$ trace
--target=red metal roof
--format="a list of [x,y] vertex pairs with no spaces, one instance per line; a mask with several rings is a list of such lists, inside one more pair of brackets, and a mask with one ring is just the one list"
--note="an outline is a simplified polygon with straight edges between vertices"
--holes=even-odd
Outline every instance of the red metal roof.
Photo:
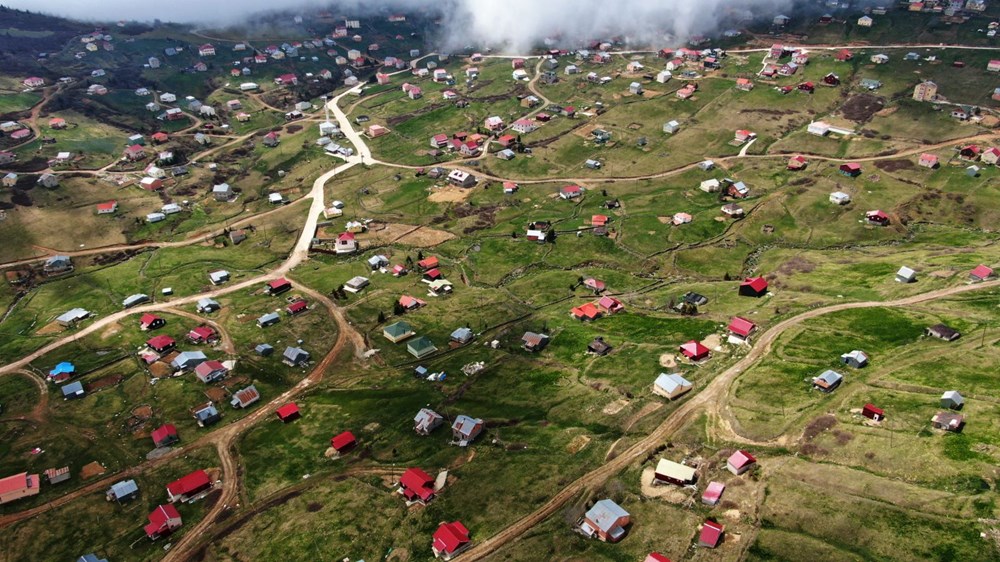
[[433,547],[440,552],[450,554],[454,552],[463,545],[469,542],[469,530],[461,523],[457,521],[450,523],[444,523],[437,529],[433,535]]
[[298,313],[303,311],[307,309],[308,305],[307,301],[303,300],[300,300],[293,303],[287,307],[287,311],[292,314]]
[[409,500],[418,497],[423,501],[427,501],[430,497],[434,495],[434,486],[435,480],[428,474],[419,468],[408,468],[403,474],[400,481],[401,486],[404,490],[404,494]]
[[644,562],[672,562],[666,556],[657,552],[652,552],[645,558]]
[[884,417],[884,410],[877,407],[870,403],[866,403],[863,408],[863,413],[870,413],[879,415],[880,417]]
[[724,528],[722,525],[713,521],[707,520],[704,524],[699,537],[699,543],[713,548],[717,546],[721,540]]
[[117,205],[117,201],[113,201],[97,204],[97,210],[114,210]]
[[762,277],[756,277],[752,278],[747,278],[740,286],[748,286],[756,292],[762,292],[766,290],[768,286],[767,281]]
[[433,280],[441,277],[441,273],[439,269],[435,268],[433,268],[426,272],[425,276]]
[[289,281],[283,278],[281,278],[271,281],[267,284],[269,288],[273,290],[276,289],[282,288],[286,286],[290,286],[291,284]]
[[176,428],[173,424],[165,424],[151,432],[151,437],[154,443],[159,443],[168,437],[176,437],[178,436]]
[[167,491],[172,496],[181,496],[204,489],[212,484],[206,472],[201,469],[199,469],[167,485]]
[[163,349],[172,346],[176,344],[175,340],[171,337],[166,335],[159,335],[150,339],[146,342],[149,347],[156,349]]
[[180,515],[172,504],[159,505],[148,517],[150,523],[144,526],[145,533],[150,536],[169,530],[169,521],[173,519],[181,519]]
[[439,265],[439,259],[435,256],[431,256],[419,261],[418,264],[420,267],[425,269],[434,268]]
[[730,332],[745,337],[749,335],[757,327],[754,323],[746,319],[739,317],[733,317],[728,328]]
[[692,340],[681,345],[680,350],[685,356],[691,359],[697,359],[702,358],[708,355],[710,350],[705,346],[696,340]]
[[0,495],[6,494],[22,490],[33,486],[37,487],[39,483],[38,475],[29,475],[26,473],[22,473],[0,479]]
[[277,409],[276,413],[280,419],[285,420],[289,419],[299,414],[299,410],[296,404],[293,402],[284,405]]
[[159,317],[153,314],[148,313],[141,315],[140,321],[140,325],[147,326],[160,319]]
[[338,452],[348,448],[356,444],[355,436],[349,431],[345,431],[331,438],[331,446]]
[[701,499],[708,502],[717,503],[725,489],[725,484],[720,482],[716,482],[712,481],[706,488]]
[[215,330],[208,326],[200,326],[191,330],[188,335],[193,339],[206,340],[213,338],[216,334]]
[[624,307],[621,301],[613,297],[609,296],[603,296],[598,300],[597,305],[600,307],[613,312],[616,312]]
[[857,163],[847,163],[842,165],[841,168],[842,170],[855,171],[860,171],[861,169],[861,165]]
[[977,277],[981,279],[985,279],[992,276],[994,272],[992,269],[984,265],[979,265],[970,272],[971,275]]
[[592,303],[587,303],[578,307],[574,307],[571,312],[576,318],[596,319],[599,315],[599,309]]
[[756,462],[756,458],[748,452],[744,450],[739,450],[730,456],[727,462],[735,467],[739,469]]

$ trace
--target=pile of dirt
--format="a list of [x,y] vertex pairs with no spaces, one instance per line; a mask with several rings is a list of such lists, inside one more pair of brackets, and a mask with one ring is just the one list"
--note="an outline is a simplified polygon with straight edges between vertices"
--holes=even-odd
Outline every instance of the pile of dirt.
[[107,387],[117,385],[125,379],[124,375],[118,374],[105,376],[87,385],[87,390],[91,392]]
[[808,424],[803,432],[803,437],[806,441],[810,441],[820,434],[828,430],[837,424],[836,418],[832,415],[827,414],[816,418]]
[[866,122],[872,118],[875,114],[883,109],[885,102],[884,98],[868,94],[858,94],[848,99],[840,109],[840,113],[847,119],[857,122]]

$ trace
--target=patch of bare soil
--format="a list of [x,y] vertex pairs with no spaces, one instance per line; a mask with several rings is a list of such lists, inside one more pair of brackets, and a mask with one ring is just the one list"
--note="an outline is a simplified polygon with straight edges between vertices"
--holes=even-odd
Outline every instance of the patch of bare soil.
[[429,247],[436,246],[447,241],[454,239],[455,235],[449,232],[426,227],[422,227],[400,237],[397,241],[398,243],[415,247]]
[[659,359],[660,367],[669,368],[674,368],[677,366],[676,357],[674,354],[662,354]]
[[88,390],[92,392],[103,388],[117,385],[124,380],[124,376],[120,374],[116,374],[103,377],[86,385]]
[[874,162],[875,167],[886,172],[895,172],[895,171],[911,169],[915,167],[915,165],[912,160],[906,159],[895,159],[891,160],[881,160]]
[[151,406],[147,405],[143,405],[137,407],[133,409],[132,414],[135,418],[148,419],[152,416],[153,411]]
[[57,322],[53,321],[40,329],[35,334],[41,336],[57,334],[62,332],[66,329]]
[[228,394],[225,389],[218,387],[210,387],[205,390],[205,394],[208,398],[214,402],[220,402],[227,398]]
[[574,130],[572,134],[585,138],[591,138],[593,131],[599,128],[599,125],[595,123],[591,123],[580,127]]
[[574,438],[566,447],[567,452],[571,454],[576,454],[587,446],[591,442],[591,437],[584,435],[579,435]]
[[898,106],[891,106],[893,107],[888,107],[876,112],[876,116],[882,117],[891,115],[897,111],[898,111]]
[[813,271],[816,267],[814,263],[801,256],[796,256],[782,264],[777,271],[785,276],[790,276],[796,273],[808,273]]
[[443,203],[464,202],[471,194],[472,190],[449,185],[438,188],[434,188],[432,193],[428,197],[428,201],[436,203]]
[[711,334],[705,338],[701,343],[711,350],[716,351],[721,351],[721,337],[717,334]]
[[610,403],[603,408],[602,412],[607,415],[614,415],[618,413],[627,406],[630,402],[625,399],[619,399]]
[[872,118],[877,112],[883,109],[885,102],[883,98],[869,94],[858,94],[848,99],[840,109],[840,113],[847,119],[857,122],[866,122]]
[[664,224],[668,224],[672,223],[672,217],[664,216],[658,216],[657,218],[660,223]]
[[121,331],[122,327],[121,323],[116,322],[109,325],[101,334],[101,339],[107,339],[117,334]]
[[677,504],[681,504],[688,500],[691,495],[690,491],[680,487],[672,485],[653,485],[655,467],[649,466],[642,471],[641,478],[641,492],[645,497],[662,499],[671,503]]
[[157,377],[157,378],[166,376],[170,374],[172,370],[168,364],[162,361],[158,361],[149,365],[148,369],[152,376]]
[[820,434],[834,427],[837,423],[836,417],[828,414],[817,417],[809,423],[803,432],[803,438],[808,441],[810,441]]
[[85,480],[96,476],[103,475],[106,470],[99,462],[95,461],[82,466],[80,474],[81,478]]

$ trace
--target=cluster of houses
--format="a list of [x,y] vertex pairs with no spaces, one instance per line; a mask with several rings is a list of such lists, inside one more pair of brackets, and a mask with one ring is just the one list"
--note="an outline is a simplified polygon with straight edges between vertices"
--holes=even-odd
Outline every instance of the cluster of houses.
[[594,292],[599,297],[597,300],[573,307],[570,312],[573,318],[582,321],[591,321],[604,316],[608,316],[616,314],[625,310],[624,304],[619,300],[614,297],[607,295],[601,295],[606,289],[606,284],[602,281],[591,277],[584,280],[583,285]]
[[[586,537],[612,543],[622,540],[627,534],[633,522],[629,513],[612,499],[602,499],[595,502],[576,523],[575,530]],[[695,487],[697,480],[697,469],[661,457],[655,468],[651,484],[655,486]],[[698,533],[698,547],[717,548],[723,541],[725,527],[715,519],[709,518],[704,521]],[[734,476],[739,476],[753,469],[757,463],[757,459],[750,453],[744,450],[737,450],[727,459],[726,467]],[[707,485],[701,497],[702,503],[708,506],[717,506],[726,487],[724,482],[713,481]],[[645,562],[670,562],[663,554],[652,552],[646,557]]]
[[[406,341],[407,352],[419,359],[423,358],[435,353],[438,349],[431,339],[425,336],[416,337],[416,332],[408,322],[400,320],[383,327],[383,337],[394,344]],[[439,267],[440,263],[436,256],[430,256],[419,261],[416,265],[422,273],[421,281],[427,284],[430,296],[442,296],[451,293],[453,286],[442,274]],[[422,299],[403,294],[397,301],[397,311],[404,313],[418,309],[428,304]],[[453,331],[449,340],[451,346],[460,346],[469,343],[475,335],[469,327],[461,327]],[[384,256],[375,256],[368,261],[374,269],[387,266],[389,262]],[[401,266],[395,266],[392,271],[394,276],[404,275],[407,271]],[[372,260],[379,260],[373,264]]]

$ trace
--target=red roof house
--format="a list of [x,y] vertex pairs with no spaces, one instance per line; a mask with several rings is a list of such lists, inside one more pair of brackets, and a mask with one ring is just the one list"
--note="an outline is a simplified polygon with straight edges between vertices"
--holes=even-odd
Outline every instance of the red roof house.
[[155,540],[160,537],[167,535],[182,526],[182,518],[173,505],[167,504],[158,506],[153,512],[148,515],[148,519],[150,523],[144,526],[144,531],[151,540]]
[[300,417],[300,412],[296,404],[294,403],[289,403],[282,406],[276,410],[276,414],[282,422],[287,423]]
[[587,303],[578,307],[574,307],[571,312],[574,317],[579,320],[594,320],[600,316],[600,312],[597,307],[597,306],[592,303]]
[[151,437],[156,447],[162,447],[178,442],[179,438],[176,428],[173,424],[165,424],[151,432]]
[[709,358],[710,350],[705,346],[696,340],[692,340],[682,345],[679,348],[682,354],[693,361],[699,361]]
[[593,215],[591,221],[591,226],[597,227],[606,226],[609,221],[609,217],[605,215]]
[[345,431],[331,438],[331,447],[338,453],[342,453],[354,447],[357,442],[355,436],[349,431]]
[[5,504],[21,498],[37,495],[40,490],[40,482],[38,474],[20,473],[0,479],[0,504]]
[[702,501],[704,504],[713,506],[718,504],[725,489],[725,484],[715,481],[713,481],[707,486],[702,496]]
[[439,259],[435,256],[431,256],[419,261],[417,265],[423,270],[427,270],[439,267]]
[[727,469],[734,474],[739,475],[748,470],[756,463],[756,459],[749,452],[742,450],[738,450],[730,456],[727,462]]
[[270,295],[276,295],[292,289],[292,284],[286,279],[280,278],[275,280],[268,282],[265,288],[265,292]]
[[457,521],[449,523],[442,523],[433,535],[432,547],[435,557],[446,560],[450,559],[470,546],[469,530],[460,522]]
[[768,285],[767,281],[762,277],[755,277],[753,278],[746,278],[739,287],[739,294],[742,296],[747,296],[760,297],[767,293]]
[[597,302],[597,306],[603,313],[610,314],[614,314],[624,310],[624,304],[619,300],[613,297],[607,296],[602,296]]
[[981,282],[993,277],[995,272],[990,268],[984,265],[979,265],[970,272],[970,280],[974,282]]
[[290,315],[295,315],[305,311],[308,309],[308,302],[304,300],[299,300],[290,304],[286,309],[287,313]]
[[423,277],[428,280],[433,281],[441,278],[442,276],[440,270],[436,268],[431,269],[426,271]]
[[140,329],[145,331],[160,328],[166,324],[165,320],[153,314],[146,313],[141,316],[140,321]]
[[752,322],[744,318],[738,317],[733,317],[729,325],[728,329],[731,335],[739,337],[741,339],[746,339],[756,330],[757,326]]
[[860,164],[852,162],[846,163],[840,166],[839,170],[841,174],[850,177],[857,177],[862,173],[862,169]]
[[862,415],[867,418],[871,419],[875,421],[880,421],[884,420],[885,415],[883,409],[878,408],[870,403],[864,405],[862,411]]
[[890,223],[890,217],[884,212],[880,210],[873,210],[867,212],[865,216],[866,221],[870,224],[874,225],[885,226]]
[[204,470],[199,469],[181,478],[170,483],[166,487],[169,499],[171,503],[178,501],[186,502],[203,491],[211,488],[212,483],[207,474]]
[[425,503],[433,499],[435,492],[435,479],[419,468],[408,468],[403,474],[400,480],[400,491],[408,501],[413,502]]
[[161,143],[166,143],[170,136],[166,133],[161,131],[162,132],[157,132],[151,135],[151,139],[156,143],[160,144]]
[[644,562],[672,562],[666,556],[661,554],[657,552],[651,552],[644,560]]
[[706,520],[699,535],[699,546],[714,548],[718,546],[722,539],[724,531],[724,527],[720,524],[714,521]]
[[117,211],[118,205],[117,201],[113,200],[106,202],[97,204],[96,206],[98,214],[109,214],[113,213]]
[[207,343],[217,338],[216,330],[208,326],[199,326],[190,331],[187,336],[192,343]]
[[804,169],[807,165],[807,161],[805,157],[801,155],[795,155],[790,158],[787,165],[787,169],[792,171]]
[[176,344],[175,340],[171,337],[166,335],[158,335],[146,341],[147,346],[159,353],[166,351],[174,347]]
[[602,281],[595,278],[587,278],[583,281],[584,286],[596,292],[601,292],[605,290],[606,284]]

